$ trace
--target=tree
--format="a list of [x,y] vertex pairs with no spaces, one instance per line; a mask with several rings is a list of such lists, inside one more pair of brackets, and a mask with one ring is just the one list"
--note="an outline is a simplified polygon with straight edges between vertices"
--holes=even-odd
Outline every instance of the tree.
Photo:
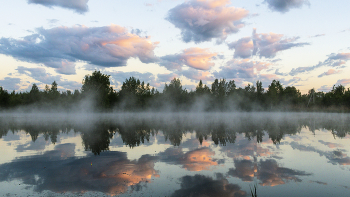
[[59,91],[57,89],[58,85],[55,80],[51,85],[51,89],[49,91],[49,97],[51,101],[57,100],[60,95]]
[[212,86],[211,90],[214,97],[220,100],[224,99],[236,86],[235,87],[234,80],[232,84],[231,80],[228,84],[225,79],[220,79],[220,81],[217,79],[216,78],[212,84]]
[[271,84],[268,87],[267,96],[270,102],[271,108],[274,105],[278,105],[280,103],[283,93],[283,87],[280,83],[279,81],[273,80]]
[[257,96],[258,100],[260,100],[264,92],[264,90],[262,86],[262,82],[260,81],[256,81],[256,86]]
[[0,86],[0,107],[3,108],[8,107],[9,101],[9,95],[7,91],[8,90],[4,90],[3,87]]
[[293,86],[287,86],[283,91],[283,101],[287,104],[291,104],[295,105],[298,104],[301,97],[301,95],[300,91]]
[[338,105],[338,106],[343,104],[343,99],[345,92],[345,87],[341,84],[336,87],[335,88],[335,84],[333,87],[331,91],[333,94],[334,101],[332,102],[336,105]]
[[202,81],[203,80],[200,80],[198,86],[197,84],[196,89],[195,91],[196,95],[201,96],[205,95],[210,94],[210,90],[208,86],[204,84],[204,87]]
[[113,91],[113,89],[110,84],[110,80],[109,79],[110,75],[103,74],[99,71],[95,71],[90,75],[86,75],[83,80],[82,93],[82,95],[86,98],[90,98],[92,99],[94,103],[94,107],[98,108],[96,109],[106,108],[110,107],[110,103],[109,96]]
[[130,78],[125,80],[125,83],[124,81],[121,89],[120,94],[124,96],[128,96],[132,95],[136,96],[138,89],[141,83],[139,79],[137,79],[134,77],[130,77]]
[[234,80],[232,80],[228,82],[227,83],[225,79],[219,79],[221,80],[215,79],[212,85],[211,91],[213,96],[215,100],[214,102],[214,106],[219,107],[219,109],[223,109],[226,98],[229,95],[233,95],[233,94],[236,90],[236,86]]
[[146,103],[150,98],[152,94],[149,83],[145,84],[144,82],[140,82],[140,80],[133,77],[128,78],[123,84],[120,93],[119,91],[120,97],[121,99],[124,104],[126,109],[133,109],[142,108],[146,107]]
[[249,101],[250,103],[254,102],[255,99],[256,89],[253,85],[249,84],[246,87],[245,85],[244,91],[245,89],[245,94],[244,96],[246,100],[247,98],[246,102]]
[[166,83],[163,91],[163,95],[166,97],[165,99],[169,100],[176,105],[185,104],[186,100],[185,99],[187,91],[183,89],[182,90],[182,85],[180,79],[176,78],[174,78],[169,84],[168,86]]
[[32,86],[32,87],[29,94],[29,101],[30,99],[29,103],[32,103],[37,102],[41,100],[40,97],[40,91],[37,85],[34,83]]

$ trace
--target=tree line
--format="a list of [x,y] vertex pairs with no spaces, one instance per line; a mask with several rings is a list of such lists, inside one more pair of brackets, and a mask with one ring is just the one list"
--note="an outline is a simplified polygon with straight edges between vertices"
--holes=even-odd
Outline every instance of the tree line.
[[110,76],[102,73],[99,71],[95,71],[90,75],[86,75],[83,80],[81,90],[69,91],[58,91],[57,86],[59,85],[54,81],[50,86],[46,85],[44,90],[40,90],[36,84],[33,84],[29,92],[9,92],[0,86],[0,109],[5,110],[20,108],[29,110],[32,109],[44,110],[57,109],[71,111],[81,109],[93,111],[142,111],[146,110],[155,111],[259,111],[274,111],[278,110],[287,111],[306,111],[310,110],[343,111],[349,111],[350,107],[350,88],[346,89],[343,85],[334,86],[329,92],[317,92],[313,89],[309,90],[307,94],[301,94],[300,91],[293,86],[284,87],[278,80],[273,80],[265,91],[261,81],[257,81],[255,85],[248,85],[244,87],[236,87],[234,80],[227,81],[224,79],[215,79],[210,88],[200,80],[195,90],[189,91],[182,86],[180,79],[176,78],[165,84],[163,91],[161,92],[150,86],[150,84],[132,77],[124,81],[120,90],[114,90],[110,83]]

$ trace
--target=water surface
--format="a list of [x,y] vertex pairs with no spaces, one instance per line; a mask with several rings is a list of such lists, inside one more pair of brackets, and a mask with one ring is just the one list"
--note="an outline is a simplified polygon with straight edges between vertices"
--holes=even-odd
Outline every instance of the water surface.
[[250,188],[257,186],[257,196],[349,196],[350,192],[350,152],[350,116],[346,114],[324,113],[214,113],[125,113],[121,114],[0,114],[0,195],[35,196],[172,196],[250,196]]

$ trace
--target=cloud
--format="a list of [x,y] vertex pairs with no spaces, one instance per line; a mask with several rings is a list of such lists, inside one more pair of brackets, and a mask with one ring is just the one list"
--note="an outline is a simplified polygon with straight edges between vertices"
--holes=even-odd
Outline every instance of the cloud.
[[268,159],[264,161],[262,160],[255,164],[250,160],[234,160],[235,168],[236,169],[230,168],[227,174],[233,177],[239,177],[242,181],[246,181],[250,182],[253,181],[255,176],[261,181],[260,185],[264,186],[268,185],[269,186],[274,186],[284,184],[288,181],[291,180],[298,182],[301,182],[302,180],[296,176],[308,176],[312,174],[304,172],[282,167],[279,167],[276,161],[272,159]]
[[169,70],[182,70],[183,65],[185,65],[196,69],[203,70],[208,70],[215,65],[212,61],[217,55],[217,53],[213,53],[208,50],[210,49],[204,49],[197,47],[191,47],[193,48],[186,49],[181,53],[172,55],[168,55],[161,57],[160,65],[165,67]]
[[329,92],[332,88],[332,86],[324,85],[322,86],[316,90],[324,92]]
[[261,81],[266,81],[270,82],[275,79],[279,79],[279,77],[277,75],[273,74],[260,74],[259,76]]
[[80,89],[81,85],[80,83],[73,81],[62,80],[61,76],[57,75],[55,76],[51,74],[46,72],[45,68],[28,68],[21,66],[20,66],[15,70],[17,70],[19,74],[23,74],[28,76],[44,84],[50,84],[55,81],[56,81],[58,85],[71,90]]
[[28,68],[21,66],[20,66],[16,69],[18,72],[18,73],[26,75],[32,77],[32,78],[45,84],[50,84],[54,81],[56,81],[56,82],[61,80],[61,76],[57,75],[58,76],[54,76],[46,72],[47,71],[43,68]]
[[316,183],[322,185],[329,185],[327,183],[319,181],[313,181],[311,180],[308,182],[312,183]]
[[322,141],[324,140],[319,140],[320,143],[325,145],[329,147],[330,148],[344,147],[343,146],[343,145],[335,143],[328,142]]
[[254,175],[256,169],[254,169],[255,167],[252,161],[250,160],[239,160],[235,159],[234,161],[235,169],[230,168],[227,174],[233,177],[237,177],[241,179],[243,181],[249,181],[249,182],[253,181],[255,174]]
[[348,29],[343,30],[339,33],[341,33],[345,32],[350,31],[350,28]]
[[49,8],[54,7],[60,7],[62,8],[74,10],[76,12],[82,14],[88,11],[88,6],[87,4],[89,0],[76,0],[72,1],[62,0],[28,0],[28,3],[31,4],[39,4]]
[[174,25],[181,30],[181,34],[183,42],[189,42],[193,41],[196,43],[207,41],[211,41],[212,39],[216,39],[219,43],[224,41],[228,35],[238,32],[240,28],[244,27],[244,22],[243,24],[242,19],[248,16],[248,11],[242,8],[228,7],[227,5],[231,2],[228,0],[192,0],[181,4],[173,8],[169,11],[166,19]]
[[46,140],[44,138],[40,138],[33,141],[31,141],[24,144],[21,144],[17,145],[16,149],[14,149],[18,152],[22,152],[32,150],[39,151],[43,151],[47,145],[48,145]]
[[299,39],[299,37],[285,38],[283,34],[267,33],[262,33],[260,34],[256,33],[256,29],[253,29],[253,33],[251,37],[245,37],[233,42],[228,44],[229,48],[235,50],[234,55],[235,58],[248,58],[252,56],[258,55],[258,56],[267,58],[271,58],[275,57],[278,52],[286,50],[295,47],[299,47],[309,45],[308,43],[295,43],[295,41]]
[[254,45],[253,41],[251,37],[245,37],[236,41],[229,44],[228,43],[229,49],[235,49],[234,56],[235,57],[247,58],[252,56],[253,54]]
[[0,80],[0,86],[3,87],[4,90],[6,90],[10,91],[19,89],[20,86],[18,85],[21,83],[21,79],[20,78],[16,78],[6,77],[4,79]]
[[161,82],[165,82],[167,83],[171,81],[173,79],[178,77],[178,75],[174,73],[171,73],[167,74],[158,74],[157,77],[157,81]]
[[55,146],[55,150],[47,151],[42,155],[32,156],[14,160],[14,161],[0,165],[0,181],[9,181],[15,179],[20,180],[25,184],[34,186],[34,191],[39,192],[46,190],[58,193],[63,193],[67,192],[76,193],[80,193],[88,191],[103,192],[109,195],[116,195],[127,192],[129,188],[144,183],[150,182],[152,177],[157,177],[159,176],[154,167],[157,157],[146,155],[141,156],[138,160],[131,161],[127,158],[126,153],[113,151],[103,153],[98,157],[91,155],[83,158],[79,157],[75,157],[74,144],[62,144]]
[[49,23],[54,24],[58,22],[60,20],[56,19],[47,19],[47,20]]
[[282,12],[280,13],[285,13],[289,11],[291,9],[296,8],[300,8],[304,5],[310,5],[309,1],[307,0],[264,0],[264,3],[267,3],[269,8],[273,11]]
[[271,65],[271,63],[267,62],[254,61],[247,59],[240,60],[234,59],[227,62],[226,66],[221,67],[221,69],[219,72],[215,72],[213,73],[216,78],[237,79],[237,78],[246,79],[255,79],[259,78],[260,74],[259,75],[260,71],[268,69]]
[[342,70],[338,70],[330,69],[328,71],[323,73],[318,76],[318,77],[322,77],[328,75],[326,76],[330,75],[337,74],[342,72]]
[[305,171],[299,171],[287,168],[281,167],[279,167],[276,161],[272,159],[267,159],[269,160],[261,161],[259,163],[259,168],[258,166],[259,171],[259,175],[258,176],[261,181],[263,181],[259,184],[263,186],[269,185],[267,186],[274,186],[282,184],[285,184],[286,181],[292,180],[297,182],[301,182],[302,180],[296,176],[308,176],[312,175],[312,174],[304,172]]
[[189,70],[184,70],[180,72],[177,72],[177,73],[182,75],[189,79],[194,80],[200,81],[199,80],[205,81],[209,81],[214,79],[210,72],[208,71],[203,71],[192,69],[187,69]]
[[152,84],[151,85],[155,83],[155,75],[151,73],[147,72],[146,73],[142,73],[135,71],[129,72],[115,71],[109,72],[111,71],[108,71],[105,73],[111,76],[112,83],[113,81],[115,85],[116,84],[121,85],[125,80],[131,78],[129,77],[134,77],[142,82],[143,80],[146,84],[148,83]]
[[20,40],[9,38],[0,38],[0,53],[11,56],[19,60],[34,63],[41,63],[48,67],[55,68],[58,73],[65,74],[75,74],[75,62],[82,61],[92,64],[104,67],[111,67],[126,66],[127,60],[131,58],[139,58],[144,63],[151,63],[157,60],[153,51],[157,44],[150,42],[148,37],[142,37],[128,32],[125,28],[115,25],[99,27],[73,26],[75,27],[59,27],[48,29],[38,28],[37,33],[27,36]]
[[335,54],[333,53],[328,56],[328,58],[323,62],[319,62],[317,65],[308,67],[302,67],[294,68],[290,71],[289,75],[293,75],[292,76],[302,73],[312,71],[323,66],[336,67],[342,68],[347,61],[350,60],[350,53],[341,53]]
[[184,154],[181,149],[168,148],[163,152],[159,154],[161,161],[176,164],[180,164],[183,168],[188,170],[189,171],[197,171],[210,170],[211,167],[214,166],[218,165],[218,163],[212,159],[212,156],[216,154],[208,148],[202,148],[193,150],[188,152]]
[[192,196],[227,196],[242,197],[247,195],[246,191],[241,190],[240,186],[236,184],[232,184],[226,179],[213,180],[213,178],[204,176],[205,175],[200,175],[188,176],[188,175],[181,178],[180,177],[181,185],[181,189],[176,190],[171,196],[173,197]]
[[336,82],[339,84],[345,85],[350,84],[350,79],[341,79]]
[[163,88],[165,83],[168,83],[175,78],[178,78],[179,77],[178,74],[174,73],[168,73],[164,74],[159,74],[155,75],[157,76],[155,81],[152,85],[155,87],[159,88]]
[[314,38],[317,37],[325,36],[325,34],[318,34],[310,37]]
[[336,164],[343,165],[350,165],[350,157],[349,157],[344,153],[342,152],[346,150],[344,150],[336,149],[338,150],[329,151],[325,151],[319,150],[314,147],[310,146],[306,146],[295,142],[291,142],[290,144],[293,149],[296,149],[302,151],[309,152],[313,152],[317,153],[321,156],[325,156],[328,160],[330,164],[331,163],[334,165],[338,165]]
[[265,143],[273,143],[268,138],[266,142],[266,139],[261,143],[254,142],[254,140],[249,140],[243,137],[237,137],[236,142],[233,144],[229,144],[226,146],[222,146],[221,148],[221,152],[225,152],[226,153],[228,157],[239,160],[252,160],[254,156],[255,155],[259,157],[267,157],[271,156],[275,154],[271,149],[272,148],[265,148],[260,144]]

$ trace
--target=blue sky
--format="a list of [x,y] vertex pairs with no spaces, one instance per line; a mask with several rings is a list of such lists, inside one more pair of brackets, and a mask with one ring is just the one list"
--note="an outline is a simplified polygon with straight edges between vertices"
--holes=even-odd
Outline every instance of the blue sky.
[[11,0],[0,6],[0,62],[1,67],[0,78],[0,85],[10,91],[28,91],[34,82],[41,88],[55,80],[58,84],[60,90],[80,89],[83,77],[97,70],[110,75],[113,86],[118,90],[125,79],[133,76],[161,90],[166,82],[178,76],[187,89],[194,89],[200,79],[209,86],[215,78],[224,78],[228,80],[235,80],[237,86],[243,87],[261,80],[265,88],[275,79],[281,81],[284,86],[296,86],[303,94],[312,88],[322,91],[329,91],[334,84],[342,84],[346,87],[350,86],[349,68],[350,52],[349,38],[350,26],[345,19],[349,18],[349,4],[342,0],[329,1],[323,0],[150,0],[130,0],[126,1],[106,0],[102,1],[94,0]]

